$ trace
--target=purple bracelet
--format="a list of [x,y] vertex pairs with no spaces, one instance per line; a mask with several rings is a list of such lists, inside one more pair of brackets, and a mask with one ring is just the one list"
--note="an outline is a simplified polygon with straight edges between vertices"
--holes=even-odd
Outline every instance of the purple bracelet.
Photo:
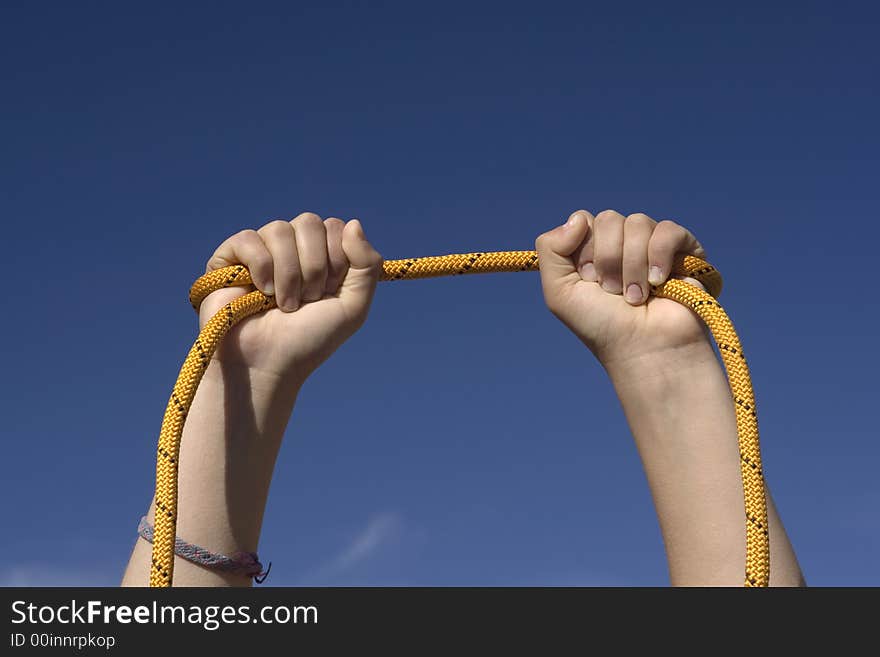
[[[256,583],[260,584],[264,582],[270,571],[271,565],[264,571],[256,553],[248,552],[237,552],[230,556],[214,553],[200,546],[186,542],[179,538],[175,538],[175,554],[191,562],[213,569],[225,572],[252,577]],[[152,544],[154,531],[144,515],[140,521],[138,528],[138,535]]]

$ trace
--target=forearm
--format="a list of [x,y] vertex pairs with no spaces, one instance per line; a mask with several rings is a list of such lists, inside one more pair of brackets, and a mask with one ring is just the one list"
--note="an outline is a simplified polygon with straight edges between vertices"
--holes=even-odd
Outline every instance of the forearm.
[[[745,548],[745,517],[735,413],[728,382],[710,344],[706,341],[662,356],[619,362],[607,368],[621,402],[639,451],[653,498],[666,548],[671,580],[674,585],[741,585],[744,578]],[[795,554],[768,491],[768,507],[771,549],[771,586],[804,584]]]
[[[231,371],[212,360],[198,389],[184,429],[180,455],[177,536],[218,553],[229,554],[239,551],[256,552],[271,479],[278,450],[294,405],[299,386],[291,383],[283,384],[274,376],[249,370]],[[250,578],[209,570],[175,556],[174,584],[178,586],[248,586]],[[123,580],[123,585],[144,586],[148,585],[151,544],[138,539]],[[150,504],[148,516],[149,523],[154,525],[154,505]]]

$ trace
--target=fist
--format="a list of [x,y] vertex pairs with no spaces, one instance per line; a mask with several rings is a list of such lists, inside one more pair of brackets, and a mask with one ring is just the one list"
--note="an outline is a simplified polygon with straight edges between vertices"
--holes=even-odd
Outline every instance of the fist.
[[[208,260],[206,271],[239,264],[247,267],[257,289],[269,296],[275,296],[278,307],[244,320],[230,331],[213,358],[229,367],[254,370],[275,376],[282,380],[300,383],[362,325],[366,318],[382,265],[382,258],[368,241],[359,220],[344,222],[335,218],[324,220],[312,213],[304,213],[289,221],[273,221],[256,230],[244,230],[225,240]],[[249,286],[217,290],[204,299],[200,308],[201,327],[226,303],[255,289]]]
[[[644,214],[633,214],[626,217],[610,209],[595,216],[584,210],[573,213],[564,224],[538,237],[536,241],[544,296],[548,308],[588,346],[606,368],[615,363],[660,354],[708,339],[702,323],[693,312],[674,301],[649,296],[650,285],[658,285],[667,280],[679,260],[687,253],[705,259],[705,250],[689,230],[671,221],[658,222]],[[685,278],[687,282],[702,287],[695,279]]]

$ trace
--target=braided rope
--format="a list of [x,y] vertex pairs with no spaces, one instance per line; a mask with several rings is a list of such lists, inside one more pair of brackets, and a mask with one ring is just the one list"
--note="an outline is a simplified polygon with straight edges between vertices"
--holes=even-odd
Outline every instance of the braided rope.
[[[748,367],[732,322],[714,299],[721,294],[722,278],[714,267],[695,257],[687,256],[674,273],[695,278],[705,285],[709,294],[676,278],[650,288],[653,295],[674,300],[692,309],[708,326],[717,344],[727,373],[735,407],[739,442],[746,522],[745,586],[768,586],[770,574],[768,519],[755,402]],[[167,406],[160,433],[157,455],[155,503],[156,513],[151,562],[150,587],[168,587],[172,585],[177,514],[178,460],[184,423],[197,388],[216,348],[230,328],[247,317],[275,307],[275,299],[253,291],[228,303],[206,323],[184,361]],[[493,272],[533,271],[538,269],[538,256],[533,250],[460,254],[387,261],[380,280],[386,281]],[[222,287],[252,285],[249,272],[242,264],[212,271],[197,279],[190,290],[190,300],[196,311],[207,295]]]

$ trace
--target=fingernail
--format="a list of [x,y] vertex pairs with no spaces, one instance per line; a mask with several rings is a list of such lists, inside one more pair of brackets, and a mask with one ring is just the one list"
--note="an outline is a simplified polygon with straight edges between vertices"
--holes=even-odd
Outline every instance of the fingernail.
[[620,294],[622,290],[622,285],[617,281],[611,279],[607,279],[601,282],[601,286],[605,291],[614,294]]
[[596,271],[595,266],[592,262],[588,262],[581,265],[580,272],[581,276],[584,281],[593,282],[598,282],[598,277]]
[[648,280],[651,285],[658,285],[663,282],[662,271],[659,266],[651,266],[649,271],[649,275]]
[[632,283],[627,288],[625,297],[628,303],[639,303],[642,299],[642,290],[638,284]]
[[573,226],[576,220],[578,215],[576,214],[572,214],[568,219],[564,225],[565,227],[569,227]]
[[269,296],[273,296],[275,293],[274,286],[273,282],[269,282],[264,285],[262,290],[263,294]]
[[360,239],[365,240],[365,234],[362,225],[358,219],[353,219],[352,221],[355,225],[356,230],[356,234]]

